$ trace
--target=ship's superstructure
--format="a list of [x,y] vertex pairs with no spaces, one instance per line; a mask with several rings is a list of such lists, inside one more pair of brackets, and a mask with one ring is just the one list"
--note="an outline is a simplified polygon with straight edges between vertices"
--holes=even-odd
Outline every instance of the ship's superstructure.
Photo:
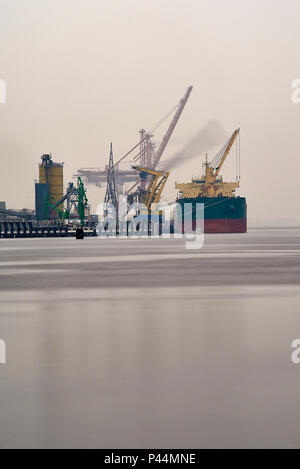
[[214,197],[234,197],[236,191],[239,187],[239,181],[233,182],[224,182],[221,174],[220,173],[226,159],[234,143],[239,135],[240,129],[236,129],[225,146],[218,154],[211,163],[208,163],[207,158],[204,164],[205,172],[201,179],[194,178],[191,183],[176,184],[176,188],[179,192],[181,198]]

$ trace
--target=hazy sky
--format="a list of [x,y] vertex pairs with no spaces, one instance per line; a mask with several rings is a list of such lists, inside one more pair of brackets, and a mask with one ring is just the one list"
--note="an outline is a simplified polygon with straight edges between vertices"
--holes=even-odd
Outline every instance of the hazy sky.
[[[34,207],[34,181],[38,176],[38,166],[41,153],[52,152],[56,161],[65,161],[65,185],[79,167],[104,166],[109,157],[109,143],[113,141],[116,158],[120,157],[137,142],[140,128],[150,129],[175,105],[190,84],[194,85],[194,90],[165,156],[172,155],[211,119],[218,119],[229,135],[237,126],[241,128],[242,171],[241,195],[247,195],[250,221],[284,219],[288,222],[300,220],[300,190],[298,180],[300,165],[300,106],[291,102],[291,82],[300,76],[300,4],[298,0],[26,0],[0,0],[0,78],[5,79],[7,87],[7,104],[0,104],[0,151],[2,167],[0,174],[0,200],[6,200],[9,207]],[[165,192],[169,200],[175,199],[174,181],[185,181],[201,173],[201,153],[198,158],[173,172]],[[91,187],[88,194],[94,206],[103,199],[103,191]],[[227,180],[235,179],[234,154],[223,172]]]

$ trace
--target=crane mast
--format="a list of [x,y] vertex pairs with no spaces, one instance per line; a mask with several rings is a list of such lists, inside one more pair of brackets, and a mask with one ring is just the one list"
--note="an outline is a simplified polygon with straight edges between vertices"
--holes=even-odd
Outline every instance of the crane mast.
[[187,90],[185,95],[181,100],[178,108],[166,133],[156,153],[155,158],[153,162],[153,168],[156,168],[164,152],[173,133],[181,115],[189,98],[193,88],[193,86],[190,86]]
[[234,143],[238,135],[239,135],[240,129],[236,129],[232,135],[232,136],[221,159],[221,160],[217,168],[215,168],[215,176],[217,177],[219,174],[226,159],[229,154]]

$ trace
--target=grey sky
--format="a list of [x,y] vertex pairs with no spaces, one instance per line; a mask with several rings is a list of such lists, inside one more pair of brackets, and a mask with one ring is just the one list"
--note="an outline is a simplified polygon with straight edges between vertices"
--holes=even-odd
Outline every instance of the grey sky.
[[[300,167],[300,106],[291,102],[291,82],[300,76],[299,52],[300,48],[300,4],[298,0],[226,0],[14,0],[0,0],[0,78],[5,79],[7,87],[7,104],[0,104],[0,149],[2,168],[0,175],[0,200],[6,200],[10,208],[34,207],[34,180],[38,175],[38,164],[41,153],[52,152],[56,160],[65,162],[65,185],[80,166],[104,166],[108,158],[110,141],[114,142],[115,158],[120,157],[137,141],[139,128],[151,128],[178,101],[191,83],[194,89],[166,155],[174,154],[201,128],[211,119],[217,119],[229,134],[237,127],[241,127],[242,163],[242,185],[240,194],[247,196],[250,221],[275,219],[300,220],[298,178]],[[200,154],[198,159],[174,170],[165,192],[169,200],[175,199],[174,181],[185,181],[201,173]],[[102,201],[103,192],[92,188],[88,192],[93,205]],[[233,154],[223,174],[229,180],[235,177]]]

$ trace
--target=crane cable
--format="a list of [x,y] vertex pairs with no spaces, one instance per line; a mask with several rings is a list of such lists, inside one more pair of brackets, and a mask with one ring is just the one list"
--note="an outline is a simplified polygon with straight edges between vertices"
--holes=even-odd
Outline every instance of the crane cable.
[[179,106],[181,102],[181,101],[177,103],[175,107],[174,107],[169,111],[167,115],[164,116],[162,120],[157,123],[151,130],[150,132],[151,134],[157,130],[168,118],[172,115]]
[[[176,105],[159,123],[157,123],[155,127],[149,132],[147,132],[147,134],[151,134],[159,128],[170,116],[179,106],[181,102],[181,101],[176,104]],[[116,163],[115,163],[113,167],[115,167],[118,165],[133,151],[147,138],[145,137],[139,142],[128,152]],[[137,158],[133,160],[136,161],[140,155],[140,153],[134,158]]]

